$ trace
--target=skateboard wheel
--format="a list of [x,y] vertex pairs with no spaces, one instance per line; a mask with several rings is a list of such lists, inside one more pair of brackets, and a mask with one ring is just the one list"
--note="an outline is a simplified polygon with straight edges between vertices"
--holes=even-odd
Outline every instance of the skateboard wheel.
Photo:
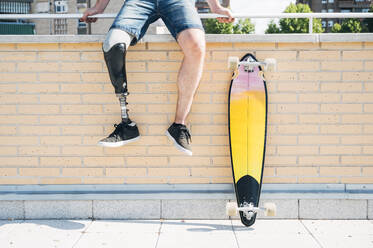
[[239,58],[237,57],[229,57],[228,60],[228,67],[229,69],[234,71],[235,70],[238,68],[239,60]]
[[277,209],[275,204],[273,203],[266,203],[264,204],[265,212],[265,216],[274,216],[276,215],[276,211]]
[[226,207],[226,215],[230,216],[234,216],[238,215],[237,207],[237,203],[235,202],[227,202]]
[[276,69],[276,59],[272,58],[268,58],[264,60],[265,65],[264,67],[265,71],[274,72]]

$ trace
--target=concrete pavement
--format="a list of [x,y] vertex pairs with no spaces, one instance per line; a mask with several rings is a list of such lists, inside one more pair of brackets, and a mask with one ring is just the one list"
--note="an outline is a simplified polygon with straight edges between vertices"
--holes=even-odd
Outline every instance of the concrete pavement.
[[123,247],[160,248],[206,248],[213,247],[217,248],[282,247],[301,247],[348,248],[352,247],[367,248],[373,248],[373,221],[367,220],[267,220],[259,219],[253,227],[247,228],[241,225],[240,220],[92,220],[51,220],[0,220],[0,248],[14,247],[19,248],[27,247],[50,248],[54,247],[69,248]]

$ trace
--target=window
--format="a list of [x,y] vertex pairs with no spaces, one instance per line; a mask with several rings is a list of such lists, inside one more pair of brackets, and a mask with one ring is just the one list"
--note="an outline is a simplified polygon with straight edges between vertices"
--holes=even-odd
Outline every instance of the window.
[[322,4],[326,4],[327,2],[327,0],[322,0],[322,2],[321,0]]
[[334,3],[334,0],[328,0],[328,3]]
[[333,27],[334,23],[333,21],[328,21],[328,27]]
[[364,8],[364,10],[363,8],[361,12],[365,12],[363,13],[369,12],[369,9],[368,8]]
[[325,28],[326,26],[326,21],[322,21],[322,27]]
[[66,1],[55,1],[55,13],[67,13],[68,11],[68,6]]
[[364,2],[366,0],[355,0],[355,2]]
[[328,9],[329,14],[330,13],[333,13],[334,11],[334,9]]
[[351,9],[341,9],[340,12],[343,13],[347,13],[351,12]]
[[322,13],[326,13],[327,11],[324,9],[321,10]]

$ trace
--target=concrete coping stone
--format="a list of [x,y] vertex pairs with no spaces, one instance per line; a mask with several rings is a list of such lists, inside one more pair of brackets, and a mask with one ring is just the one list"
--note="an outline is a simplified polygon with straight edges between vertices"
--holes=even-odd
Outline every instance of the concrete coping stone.
[[[224,43],[239,43],[237,42],[258,43],[260,42],[265,43],[307,43],[330,42],[373,42],[373,33],[356,33],[334,34],[328,33],[326,34],[206,34],[206,42],[209,43],[219,42]],[[0,43],[68,43],[99,42],[103,42],[105,38],[105,34],[99,35],[0,35]],[[163,34],[161,35],[145,35],[139,43],[148,42],[176,42],[170,34]]]

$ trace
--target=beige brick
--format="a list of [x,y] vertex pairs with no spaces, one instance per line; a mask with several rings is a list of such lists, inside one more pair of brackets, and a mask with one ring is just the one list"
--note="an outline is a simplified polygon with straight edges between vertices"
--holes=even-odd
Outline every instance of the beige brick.
[[281,113],[281,114],[270,113],[267,118],[268,118],[268,123],[269,125],[274,124],[287,124],[296,123],[297,121],[297,115],[295,114],[285,114]]
[[287,94],[289,93],[278,93],[270,96],[270,99],[269,99],[271,103],[296,103],[297,101],[297,94],[293,93]]
[[[180,50],[180,48],[178,44],[176,43],[163,43],[149,42],[151,43],[147,43],[147,50],[176,50]],[[136,47],[138,46],[137,44]]]
[[38,143],[38,137],[28,136],[0,136],[0,144],[5,145],[10,145],[8,144],[17,145],[37,145]]
[[16,45],[16,49],[21,51],[30,50],[42,51],[45,50],[58,50],[59,46],[59,44],[57,43],[17,43]]
[[21,155],[35,155],[33,156],[42,155],[59,155],[60,153],[60,148],[58,147],[39,146],[31,146],[33,147],[27,146],[22,146],[18,148],[18,153]]
[[61,185],[68,184],[80,184],[82,183],[82,179],[80,178],[76,178],[58,177],[41,177],[39,180],[41,185],[42,184],[63,184]]
[[[46,93],[59,92],[59,85],[57,84],[50,84],[52,83],[44,84],[40,83],[34,84],[27,83],[29,84],[18,84],[18,92],[23,93]],[[21,95],[24,96],[26,95]]]
[[59,113],[59,106],[57,105],[22,105],[18,106],[18,113],[23,114],[54,114]]
[[1,84],[0,87],[0,92],[5,93],[13,93],[17,91],[17,85],[15,84]]
[[[76,115],[50,115],[46,116],[40,116],[40,124],[57,124],[61,125],[70,124],[80,124],[80,121],[81,117]],[[32,124],[31,123],[27,122],[28,124]]]
[[62,127],[62,134],[65,135],[101,135],[103,134],[103,130],[102,126],[81,125],[80,125],[78,126],[66,126]]
[[273,42],[259,43],[255,42],[255,43],[248,42],[242,43],[234,42],[233,45],[234,49],[243,50],[270,50],[275,49],[276,45],[277,44]]
[[325,134],[344,134],[342,135],[349,134],[360,134],[362,131],[362,127],[359,125],[324,125],[320,127],[320,133]]
[[277,65],[277,70],[281,72],[286,71],[319,71],[320,69],[320,63],[315,61],[308,62],[303,61],[299,61],[295,62],[296,61],[287,62],[283,61],[285,62],[279,62]]
[[148,171],[148,176],[160,176],[164,177],[169,176],[190,176],[190,172],[188,168],[174,168],[170,167],[168,168],[149,168]]
[[68,62],[64,63],[60,63],[60,71],[63,72],[99,72],[103,70],[103,66],[102,62]]
[[[133,51],[129,50],[126,55],[126,58],[127,60],[136,61],[140,60],[145,61],[152,61],[167,60],[167,52],[161,52],[151,51],[143,52]],[[169,55],[169,59],[173,59],[172,56]],[[169,52],[169,54],[174,53],[178,53],[176,52]]]
[[365,70],[366,71],[372,71],[373,65],[373,61],[365,61],[364,65],[365,64],[364,68]]
[[299,80],[304,81],[333,81],[340,80],[341,78],[341,73],[339,72],[300,72],[299,75]]
[[179,178],[170,178],[168,181],[168,183],[175,184],[183,184],[187,183],[192,184],[190,183],[199,184],[206,183],[210,183],[210,178],[206,177],[189,177],[183,178],[177,177]]
[[341,52],[339,51],[299,51],[299,59],[302,60],[339,60],[341,57]]
[[[182,60],[184,56],[183,52],[179,51],[172,51],[168,52],[168,59],[171,60],[175,60],[180,61]],[[158,60],[157,58],[156,60]]]
[[14,63],[0,63],[0,72],[15,72],[16,64]]
[[0,108],[0,114],[13,114],[17,112],[17,105],[1,105]]
[[38,118],[38,116],[19,115],[15,116],[9,115],[8,114],[6,118],[0,118],[0,124],[18,124],[21,122],[27,123],[31,125],[32,124],[37,124],[39,123]]
[[363,128],[363,133],[366,134],[372,134],[373,132],[373,125],[364,125]]
[[265,75],[265,79],[270,82],[273,81],[296,81],[297,79],[297,73],[293,72],[266,72]]
[[148,44],[150,43],[146,42],[147,43],[139,42],[141,43],[137,43],[136,46],[131,46],[130,49],[135,51],[140,50],[151,50],[149,49],[148,48]]
[[368,154],[369,155],[373,153],[373,146],[362,146],[363,152],[363,154]]
[[170,157],[170,165],[175,166],[209,166],[210,164],[210,158],[208,157],[200,157],[195,156],[191,157],[187,157],[189,158],[181,157]]
[[91,177],[87,178],[83,178],[83,184],[121,184],[125,183],[124,178],[114,178],[96,177]]
[[315,49],[319,49],[320,45],[320,43],[305,42],[299,43],[287,43],[279,42],[278,44],[277,42],[278,49],[291,50],[304,50]]
[[298,183],[338,183],[340,182],[339,177],[298,177]]
[[[121,111],[119,103],[115,103],[117,104],[106,104],[103,106],[106,117],[102,116],[83,116],[83,119],[90,120],[96,119],[101,122],[105,121],[102,119],[108,119],[108,118],[112,119],[114,118],[106,115],[110,114],[114,114],[116,118],[117,117],[121,117],[120,116]],[[132,103],[126,107],[131,111],[131,116],[134,114],[147,113],[148,115],[146,108],[147,105],[143,104],[132,104]]]
[[2,104],[13,104],[11,103],[18,104],[37,103],[38,101],[38,96],[34,95],[22,95],[14,94],[10,95],[6,94],[2,94],[0,97]]
[[340,119],[339,115],[327,114],[300,114],[299,117],[299,122],[302,123],[317,123],[322,124],[339,123],[340,121]]
[[231,164],[231,159],[229,155],[227,156],[215,156],[211,158],[212,162],[213,165],[216,166],[230,166]]
[[125,178],[125,183],[130,184],[163,184],[168,183],[168,182],[167,178],[155,177],[136,177],[130,178],[132,177],[129,177]]
[[16,43],[4,43],[0,44],[0,51],[3,50],[7,50],[14,51],[16,48]]
[[319,112],[319,106],[318,104],[314,104],[310,103],[308,104],[277,104],[277,111],[280,113],[310,113]]
[[372,81],[373,79],[373,72],[343,72],[342,75],[342,80],[345,81],[360,81],[364,80],[365,81]]
[[360,50],[358,51],[343,51],[342,53],[344,61],[345,60],[371,60],[373,57],[373,51],[365,50]]
[[177,85],[174,83],[151,83],[153,84],[148,84],[148,91],[153,93],[157,93],[162,92],[162,93],[169,92],[177,92]]
[[178,62],[148,62],[148,71],[152,72],[165,71],[178,71],[180,66],[180,63]]
[[295,156],[287,156],[283,155],[279,156],[269,156],[266,152],[265,161],[265,165],[272,166],[295,166],[297,162],[297,157]]
[[342,182],[340,183],[350,183],[365,184],[369,184],[373,181],[373,177],[341,177],[340,181]]
[[213,42],[210,42],[206,43],[206,49],[207,51],[212,50],[210,51],[223,50],[232,50],[233,46],[233,43],[229,43]]
[[204,155],[204,156],[208,155],[213,156],[225,156],[229,155],[229,147],[227,146],[212,146],[214,145],[206,146],[195,146],[197,145],[193,146],[193,155],[198,156]]
[[95,114],[102,113],[102,106],[100,105],[93,105],[89,104],[91,105],[63,105],[62,108],[62,113],[67,114]]
[[[131,113],[131,119],[133,119],[136,123],[141,124],[150,124],[148,123],[155,124],[162,123],[166,124],[170,123],[168,122],[166,114],[163,113],[159,114],[137,114],[133,113],[132,115]],[[175,111],[170,111],[170,113],[173,113]],[[148,111],[151,112],[158,112],[156,111]],[[157,111],[160,112],[164,112],[162,111]],[[148,108],[150,107],[149,105]],[[166,130],[168,127],[165,129]]]
[[49,157],[40,157],[40,166],[49,166],[70,167],[82,166],[81,158],[79,157],[53,157],[47,156]]
[[298,95],[300,104],[301,103],[307,103],[307,102],[312,103],[323,102],[321,103],[338,102],[339,104],[341,97],[341,95],[339,94],[325,93],[313,93],[315,94],[310,93],[306,93],[304,94],[300,94]]
[[[314,91],[318,91],[319,85],[319,83],[315,82],[306,82],[308,83],[301,82],[303,83],[295,82],[291,83],[285,82],[280,82],[282,83],[278,83],[277,87],[278,91],[287,91],[294,92],[303,91],[307,92]],[[270,97],[269,99],[271,99]]]
[[373,167],[363,167],[362,170],[362,175],[365,176],[373,176]]
[[58,70],[58,63],[54,63],[50,62],[46,63],[41,63],[35,62],[31,63],[27,62],[28,63],[18,63],[17,66],[17,71],[20,72],[57,72]]
[[320,154],[328,154],[326,155],[333,154],[360,154],[361,152],[361,148],[358,146],[349,146],[343,145],[345,146],[320,146]]
[[352,113],[350,112],[357,113],[361,113],[362,111],[362,104],[348,104],[344,103],[346,104],[321,104],[321,112],[328,113]]
[[228,92],[229,88],[229,84],[225,83],[226,84],[220,83],[201,83],[198,88],[197,92],[201,93],[205,92],[206,93],[224,93]]
[[227,114],[214,114],[213,117],[213,123],[216,124],[227,124],[228,122],[228,118]]
[[19,168],[19,175],[22,176],[59,176],[60,174],[60,169],[58,168]]
[[225,125],[193,125],[191,131],[194,135],[226,135],[228,131],[228,127]]
[[263,183],[295,183],[297,182],[297,178],[295,177],[264,177],[263,179]]
[[355,156],[349,156],[345,155],[347,156],[341,156],[341,164],[346,165],[366,165],[370,166],[372,164],[373,156]]
[[37,74],[35,73],[0,73],[0,82],[3,83],[14,83],[19,82],[23,83],[28,82],[33,82],[37,81]]
[[282,167],[280,168],[276,168],[276,176],[314,176],[318,175],[318,168],[314,167]]
[[297,144],[297,137],[295,136],[277,135],[272,135],[267,137],[267,144],[275,145],[278,144],[282,144],[293,145]]
[[[241,58],[241,57],[245,54],[240,51],[233,52],[233,51],[228,52],[224,51],[211,51],[211,57],[213,61],[227,61],[229,56],[233,56]],[[251,53],[254,53],[252,50]]]
[[339,156],[335,156],[327,155],[328,156],[322,155],[324,156],[299,156],[299,165],[306,166],[304,165],[310,166],[329,165],[338,165],[339,163]]
[[[63,83],[70,82],[80,82],[81,80],[81,78],[80,73],[73,73],[69,72],[71,73],[40,73],[39,76],[39,81],[42,82],[59,82]],[[32,80],[35,81],[37,80]]]
[[146,174],[146,168],[106,168],[105,171],[105,175],[108,176],[145,176]]
[[0,150],[0,155],[10,156],[18,154],[17,153],[17,147],[12,146],[6,147],[8,146],[2,146]]
[[[203,93],[199,93],[194,96],[193,103],[211,103],[211,101],[212,95],[210,94]],[[169,94],[168,95],[168,102],[171,103],[176,103],[178,97],[176,93],[171,93]],[[225,97],[227,98],[226,95]]]
[[127,76],[129,82],[162,82],[167,81],[167,73],[160,72],[156,72],[138,73],[134,72],[132,73],[128,73]]
[[81,103],[80,96],[81,95],[77,95],[59,94],[50,94],[46,95],[40,95],[40,103],[64,103],[68,104]]
[[26,185],[39,184],[39,182],[37,178],[0,178],[0,184],[9,185],[9,184],[16,185]]
[[142,135],[140,139],[140,140],[137,141],[133,143],[128,144],[130,147],[130,145],[141,146],[161,145],[167,145],[169,141],[169,140],[165,135],[159,136],[148,136]]
[[92,146],[93,147],[87,146],[88,147],[76,146],[66,146],[62,147],[62,154],[67,155],[72,155],[91,156],[104,156],[103,149],[102,147]]
[[167,166],[168,164],[168,158],[166,157],[152,157],[146,156],[148,157],[127,157],[125,158],[127,167],[128,166],[142,166],[146,167],[151,166]]
[[0,52],[0,55],[1,61],[13,61],[17,62],[22,61],[35,61],[37,60],[37,56],[36,52],[17,52],[12,51],[8,52]]
[[256,54],[257,59],[261,61],[264,61],[264,59],[269,58],[275,58],[275,59],[280,61],[283,60],[295,60],[296,58],[297,52],[295,51],[257,51]]
[[364,112],[367,112],[372,113],[373,111],[373,104],[364,104]]
[[326,61],[322,61],[321,64],[321,70],[326,71],[359,71],[363,70],[363,62],[361,61]]
[[37,54],[39,55],[39,60],[44,61],[75,61],[80,60],[80,54],[77,52],[56,52],[58,51],[51,52],[41,51]]
[[47,136],[45,137],[40,137],[40,144],[43,145],[80,145],[82,141],[80,136]]
[[313,133],[314,134],[319,133],[319,129],[318,125],[310,125],[300,124],[297,124],[293,125],[278,125],[278,132],[282,134],[309,134]]
[[320,88],[321,92],[352,92],[361,91],[362,89],[362,83],[360,82],[335,82],[337,83],[331,82],[323,82],[320,84]]
[[9,176],[17,176],[17,169],[15,168],[0,168],[0,176],[6,177]]
[[365,123],[373,123],[373,118],[372,114],[349,114],[351,115],[346,114],[348,115],[343,115],[341,116],[342,120],[342,123],[352,123],[356,124]]
[[327,135],[329,136],[321,135],[300,135],[299,134],[298,139],[299,144],[339,144],[339,141],[340,137],[339,136],[335,136]]
[[[109,83],[110,81],[109,74],[105,72],[99,73],[101,72],[92,72],[86,73],[82,72],[81,75],[82,81],[86,83],[102,83],[104,82]],[[70,72],[69,74],[71,74]],[[77,82],[79,82],[78,80]]]
[[[149,146],[148,149],[147,153],[150,155],[157,156],[171,156],[173,155],[178,156],[183,154],[173,146]],[[166,132],[164,131],[164,129],[162,133]],[[169,144],[171,144],[170,142]]]
[[362,135],[360,136],[342,136],[341,139],[341,144],[347,145],[351,144],[352,145],[362,145],[364,144],[369,145],[373,145],[373,136],[371,135]]
[[18,129],[18,133],[22,135],[59,135],[60,133],[59,127],[57,126],[19,126]]
[[122,157],[110,157],[107,156],[103,157],[84,157],[83,160],[84,165],[88,167],[97,166],[107,167],[108,166],[124,166],[124,158]]
[[[110,155],[129,156],[144,156],[146,153],[147,147],[145,146],[128,146],[130,145],[122,147],[116,148],[105,148],[105,155]],[[156,155],[163,155],[161,154],[153,154]],[[151,147],[147,148],[150,149],[150,148]]]
[[101,168],[62,168],[62,176],[99,176],[103,176],[103,169]]
[[191,168],[191,175],[194,176],[232,176],[232,169],[229,167],[213,167],[215,168],[207,167],[200,167],[202,168],[194,167],[196,168]]
[[210,179],[210,183],[233,183],[233,178],[231,177],[213,177]]
[[361,173],[361,168],[357,167],[320,167],[320,176],[335,176],[339,175],[340,176],[359,176]]
[[267,167],[265,167],[263,171],[263,177],[272,176],[276,175],[275,174],[275,168]]
[[[226,135],[216,136],[211,136],[211,143],[214,145],[229,145],[229,140],[228,133],[227,131]],[[208,141],[210,140],[210,137],[208,136],[194,136],[193,139],[194,142],[195,138],[196,137],[202,137],[202,138],[207,141],[204,144],[208,145],[209,144],[210,144]],[[200,143],[202,143],[201,141]]]
[[287,146],[283,146],[279,145],[277,149],[278,149],[278,153],[281,155],[305,155],[314,154],[318,154],[318,146],[299,146],[295,145],[293,146],[289,145]]
[[92,51],[90,50],[98,51],[102,51],[102,45],[100,42],[96,42],[88,43],[90,42],[87,42],[83,43],[60,43],[60,50],[64,50],[83,51]]
[[[85,52],[81,52],[81,60],[84,61],[104,61],[103,51],[98,52],[92,51],[83,51]],[[128,52],[126,58],[128,59]],[[62,52],[65,53],[69,53],[67,52]]]
[[363,42],[322,42],[321,44],[321,48],[324,49],[362,49]]

